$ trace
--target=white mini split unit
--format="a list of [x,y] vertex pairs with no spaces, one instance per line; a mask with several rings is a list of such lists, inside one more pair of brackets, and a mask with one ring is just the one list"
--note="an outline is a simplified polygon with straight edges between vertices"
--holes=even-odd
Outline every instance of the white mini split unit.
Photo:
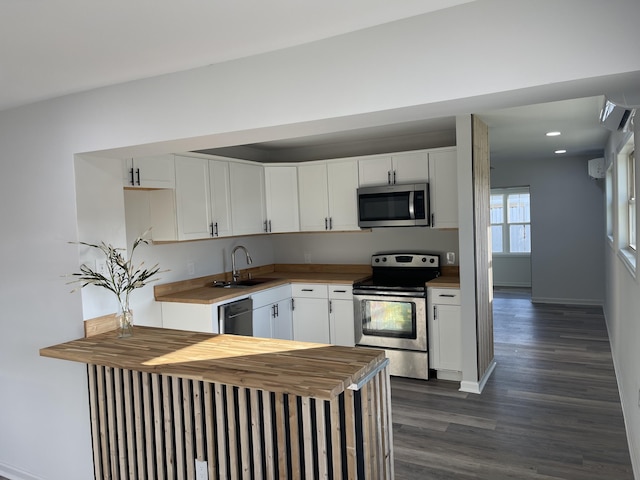
[[619,97],[613,98],[605,97],[603,106],[600,113],[599,119],[601,124],[606,128],[612,131],[617,131],[621,130],[626,131],[631,128],[632,122],[636,109],[640,103],[639,99],[621,95]]
[[593,179],[600,179],[604,178],[606,173],[605,170],[605,163],[604,158],[596,158],[588,161],[588,172],[589,176]]

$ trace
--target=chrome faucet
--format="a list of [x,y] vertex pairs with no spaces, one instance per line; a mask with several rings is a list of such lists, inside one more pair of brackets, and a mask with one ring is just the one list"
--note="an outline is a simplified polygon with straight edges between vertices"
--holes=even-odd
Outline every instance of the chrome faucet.
[[246,262],[248,265],[252,264],[252,259],[247,249],[241,245],[237,245],[232,251],[231,257],[232,263],[232,279],[234,283],[238,281],[240,275],[238,272],[236,267],[235,254],[237,250],[241,249],[245,252],[246,258]]

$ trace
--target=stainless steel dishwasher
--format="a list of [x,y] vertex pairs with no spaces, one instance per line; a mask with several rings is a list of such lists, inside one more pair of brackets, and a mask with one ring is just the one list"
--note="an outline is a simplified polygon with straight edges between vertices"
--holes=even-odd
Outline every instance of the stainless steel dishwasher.
[[249,336],[253,336],[252,319],[252,298],[248,298],[218,306],[219,329],[219,333],[229,334]]

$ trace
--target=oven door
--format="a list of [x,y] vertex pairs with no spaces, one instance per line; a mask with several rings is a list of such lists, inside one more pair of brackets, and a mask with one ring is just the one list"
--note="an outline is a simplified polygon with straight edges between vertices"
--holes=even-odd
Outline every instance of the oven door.
[[427,344],[426,299],[422,297],[395,295],[362,294],[354,294],[355,323],[356,345],[420,351],[427,352]]

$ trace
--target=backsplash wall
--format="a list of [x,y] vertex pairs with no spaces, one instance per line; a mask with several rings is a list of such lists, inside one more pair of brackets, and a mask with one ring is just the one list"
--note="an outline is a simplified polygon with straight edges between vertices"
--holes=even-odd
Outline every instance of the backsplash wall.
[[275,263],[307,263],[368,264],[372,254],[380,252],[399,251],[415,251],[441,254],[441,263],[445,262],[445,252],[455,252],[457,266],[458,262],[458,230],[437,230],[424,227],[393,227],[373,229],[370,231],[346,233],[302,233],[278,235],[274,237],[273,248]]

